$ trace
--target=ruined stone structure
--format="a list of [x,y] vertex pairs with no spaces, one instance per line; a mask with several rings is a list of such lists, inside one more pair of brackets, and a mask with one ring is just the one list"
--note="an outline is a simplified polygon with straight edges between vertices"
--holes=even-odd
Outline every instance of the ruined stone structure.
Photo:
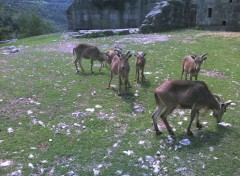
[[216,30],[236,31],[240,31],[240,0],[192,0],[191,10],[192,14],[192,19],[196,25],[204,28]]
[[[145,32],[153,32],[186,27],[192,27],[196,26],[208,29],[234,31],[240,31],[240,0],[123,0],[119,1],[109,0],[74,0],[74,1],[67,11],[68,27],[69,30],[91,29],[106,29],[129,28],[134,28],[139,27],[140,31]],[[95,2],[104,2],[101,7]]]
[[152,9],[155,3],[155,0],[118,0],[118,2],[124,2],[120,8],[116,7],[119,4],[114,4],[112,0],[107,0],[103,1],[103,6],[98,5],[95,0],[74,0],[71,6],[67,9],[68,28],[69,30],[92,29],[110,29],[131,28],[135,28],[139,27],[144,19],[146,14]]

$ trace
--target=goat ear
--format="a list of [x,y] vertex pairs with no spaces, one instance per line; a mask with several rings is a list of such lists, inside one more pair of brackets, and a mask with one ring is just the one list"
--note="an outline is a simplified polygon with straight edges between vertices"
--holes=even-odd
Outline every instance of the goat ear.
[[126,58],[128,60],[132,55],[133,54],[129,54]]
[[208,57],[204,57],[203,60],[206,60],[207,58]]
[[135,52],[134,55],[136,57],[139,55],[137,54],[139,53]]
[[147,54],[148,53],[143,53],[143,56],[146,56]]
[[192,59],[196,60],[195,59],[195,56],[192,55],[192,57],[191,55]]

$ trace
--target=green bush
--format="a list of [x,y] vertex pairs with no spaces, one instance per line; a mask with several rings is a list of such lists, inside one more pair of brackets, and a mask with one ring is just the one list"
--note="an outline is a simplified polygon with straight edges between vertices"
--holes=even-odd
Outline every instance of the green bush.
[[12,29],[9,27],[3,27],[5,28],[1,27],[0,30],[0,40],[7,40],[9,35],[12,33]]

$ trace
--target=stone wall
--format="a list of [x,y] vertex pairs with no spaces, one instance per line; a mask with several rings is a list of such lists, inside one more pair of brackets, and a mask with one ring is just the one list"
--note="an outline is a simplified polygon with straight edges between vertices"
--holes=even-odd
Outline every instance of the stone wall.
[[[186,27],[193,27],[198,26],[207,29],[232,31],[240,31],[240,0],[121,0],[124,4],[120,4],[125,8],[121,9],[108,5],[106,7],[98,8],[93,2],[97,0],[74,0],[74,1],[67,11],[68,29],[76,31],[83,29],[107,29],[140,28],[141,31],[155,32]],[[103,2],[113,2],[112,0],[106,0]]]
[[99,8],[90,1],[92,0],[74,0],[74,1],[67,11],[68,27],[69,30],[74,30],[74,31],[82,29],[103,29],[132,28],[136,28],[140,26],[146,15],[152,8],[154,6],[155,0],[140,0],[124,1],[124,9],[117,9],[110,6],[106,6],[105,8]]
[[196,10],[196,26],[198,26],[202,27],[206,29],[218,30],[231,31],[240,31],[240,0],[192,0],[192,7],[197,9]]

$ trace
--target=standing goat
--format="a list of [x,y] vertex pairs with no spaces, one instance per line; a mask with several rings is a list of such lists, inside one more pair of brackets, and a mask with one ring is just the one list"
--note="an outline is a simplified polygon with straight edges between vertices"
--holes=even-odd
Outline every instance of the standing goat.
[[116,55],[113,59],[111,64],[111,68],[110,79],[107,89],[108,88],[109,90],[113,76],[113,74],[118,75],[119,82],[118,87],[118,96],[121,96],[121,87],[124,80],[124,92],[126,93],[128,88],[130,85],[128,78],[130,70],[130,66],[128,60],[132,55],[129,50],[127,53],[123,54],[120,56]]
[[114,56],[119,55],[119,57],[122,53],[122,48],[118,46],[117,47],[116,45],[114,50],[110,50],[106,51],[106,55],[108,56],[106,60],[106,63],[110,65],[111,65],[112,61],[114,57]]
[[193,56],[185,56],[183,59],[182,64],[182,68],[181,81],[184,73],[185,71],[185,80],[187,80],[187,75],[190,74],[190,80],[192,80],[192,76],[195,76],[195,80],[197,80],[199,71],[200,71],[201,65],[203,62],[203,61],[207,59],[207,57],[204,57],[208,54],[206,53],[205,53],[200,56],[196,55],[198,54],[193,53]]
[[[93,61],[96,60],[100,61],[101,63],[106,60],[107,57],[105,53],[101,53],[97,47],[87,44],[80,44],[74,48],[73,49],[73,54],[76,54],[75,64],[77,72],[78,74],[79,70],[77,64],[78,63],[79,63],[81,70],[84,71],[84,70],[81,64],[83,58],[90,59],[91,61],[91,71],[93,74],[93,68],[92,70],[93,65]],[[99,70],[100,71],[101,71],[102,65],[102,63]]]
[[139,73],[141,70],[141,83],[143,83],[143,81],[145,78],[144,73],[144,69],[146,61],[146,57],[145,59],[146,53],[142,52],[138,52],[137,54],[137,51],[134,55],[136,58],[136,62],[135,66],[136,64],[135,79],[138,83],[139,81]]
[[194,118],[196,118],[196,127],[201,128],[202,126],[199,121],[199,112],[202,108],[204,110],[213,109],[213,115],[216,119],[217,123],[220,123],[223,115],[226,111],[227,106],[231,104],[231,102],[226,103],[221,101],[217,95],[213,95],[210,91],[207,86],[204,82],[197,81],[183,80],[168,80],[158,87],[155,92],[155,96],[157,107],[155,112],[152,117],[154,126],[157,134],[162,134],[158,128],[157,122],[157,118],[159,114],[164,123],[170,135],[174,135],[172,129],[167,121],[167,117],[174,109],[178,108],[187,109],[191,109],[191,117],[190,122],[187,128],[187,135],[193,135],[190,129]]

